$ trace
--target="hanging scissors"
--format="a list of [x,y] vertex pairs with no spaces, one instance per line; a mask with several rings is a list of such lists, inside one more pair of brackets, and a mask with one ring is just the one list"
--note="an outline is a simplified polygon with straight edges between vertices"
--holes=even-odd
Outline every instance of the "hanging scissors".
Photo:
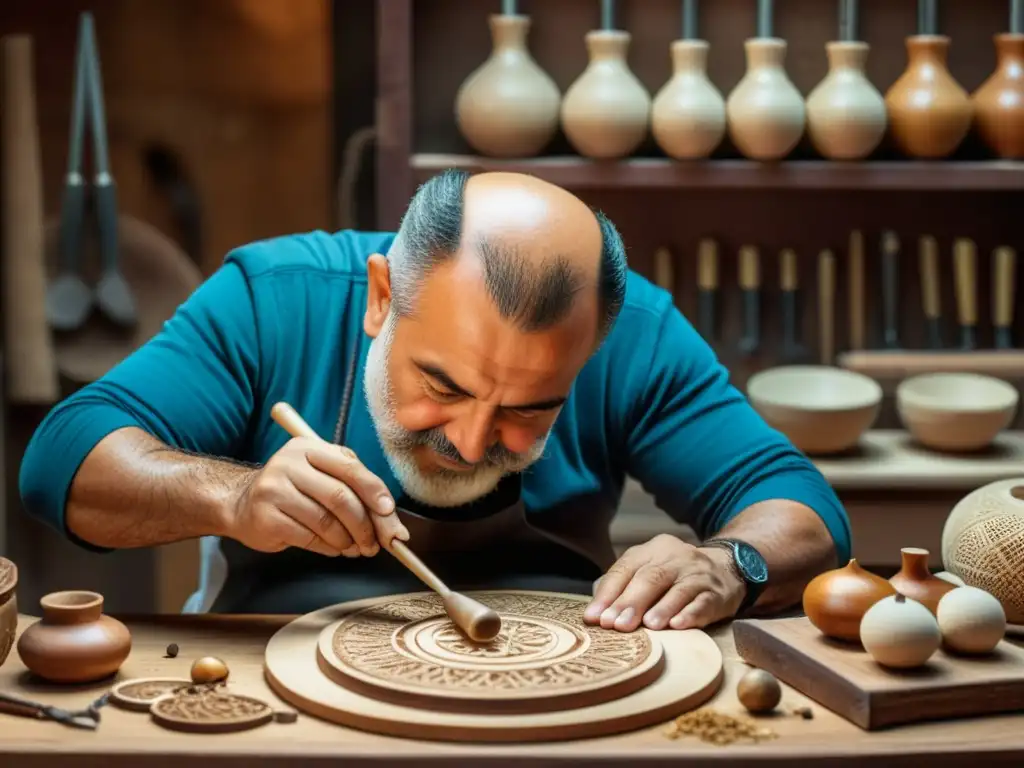
[[96,730],[100,721],[100,709],[109,702],[109,693],[105,693],[82,710],[68,710],[28,700],[8,694],[0,693],[0,712],[19,716],[52,720],[74,727],[90,730]]
[[[62,200],[59,237],[60,273],[48,288],[46,299],[47,318],[52,328],[64,331],[75,330],[83,324],[96,305],[108,319],[121,327],[132,328],[137,322],[136,306],[131,290],[119,269],[118,210],[116,185],[110,171],[101,77],[92,13],[86,12],[80,16],[67,172]],[[94,289],[80,275],[82,235],[86,203],[86,185],[81,168],[86,115],[90,118],[93,142],[93,198],[99,237],[102,273]]]

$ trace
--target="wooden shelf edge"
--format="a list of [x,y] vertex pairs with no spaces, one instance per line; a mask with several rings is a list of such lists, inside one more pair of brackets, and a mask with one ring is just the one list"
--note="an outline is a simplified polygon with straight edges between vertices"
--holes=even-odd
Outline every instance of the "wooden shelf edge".
[[907,491],[953,491],[965,493],[992,482],[1019,477],[1024,481],[1024,431],[1007,430],[999,434],[989,450],[975,454],[945,454],[917,445],[905,430],[872,430],[862,437],[860,451],[846,456],[810,458],[837,492],[883,492],[888,490]]
[[411,156],[409,162],[416,183],[421,183],[437,173],[451,167],[471,171],[503,171],[529,173],[565,187],[578,189],[615,187],[684,189],[691,188],[747,189],[758,188],[784,188],[819,190],[1024,191],[1024,162],[1006,161],[873,161],[849,163],[814,160],[800,160],[766,163],[744,160],[713,160],[688,163],[662,158],[631,158],[620,161],[595,161],[571,155],[507,160],[473,155],[420,153]]

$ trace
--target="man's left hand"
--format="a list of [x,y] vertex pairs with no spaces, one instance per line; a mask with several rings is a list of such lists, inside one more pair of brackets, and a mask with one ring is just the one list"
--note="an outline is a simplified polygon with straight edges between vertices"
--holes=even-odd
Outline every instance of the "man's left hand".
[[732,566],[732,554],[723,549],[696,547],[670,535],[661,534],[647,543],[629,548],[595,584],[594,598],[583,615],[586,622],[621,631],[633,631],[642,624],[652,630],[699,628],[734,615],[745,595],[746,586]]

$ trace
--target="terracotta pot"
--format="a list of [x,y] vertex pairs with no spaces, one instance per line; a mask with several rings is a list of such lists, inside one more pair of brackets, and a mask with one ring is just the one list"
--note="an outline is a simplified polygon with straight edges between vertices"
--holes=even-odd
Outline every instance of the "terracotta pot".
[[887,123],[887,116],[884,98],[866,76],[865,69],[869,46],[862,42],[831,42],[826,45],[830,71],[808,97],[806,105],[809,137],[816,149],[823,157],[839,160],[852,160],[865,158],[875,150],[883,138]]
[[676,159],[694,159],[708,157],[724,138],[726,121],[724,98],[707,76],[706,67],[709,44],[702,40],[676,40],[671,47],[673,75],[657,94],[652,104],[652,133],[660,148],[669,156]]
[[888,581],[901,594],[924,605],[935,616],[939,600],[948,592],[958,587],[954,584],[931,574],[928,564],[929,550],[916,548],[902,548],[901,553],[902,569]]
[[861,620],[868,609],[880,600],[896,593],[895,588],[885,579],[862,568],[854,558],[846,566],[820,574],[809,583],[803,593],[803,609],[811,623],[826,636],[846,641],[860,642],[859,630]]
[[131,636],[125,625],[112,617],[103,615],[103,596],[97,593],[86,591],[64,591],[49,594],[41,599],[42,618],[23,632],[18,642],[18,653],[26,667],[40,677],[54,682],[75,683],[95,681],[115,674],[131,651]]
[[566,92],[561,109],[562,126],[568,140],[579,154],[596,159],[614,159],[630,155],[646,138],[650,120],[651,98],[647,91],[628,66],[627,57],[631,34],[617,30],[588,32],[585,39],[589,57],[589,65]]
[[0,557],[0,667],[4,664],[14,646],[18,623],[18,609],[16,595],[18,572],[13,562],[4,558]]
[[1007,33],[994,36],[998,67],[972,96],[978,133],[997,156],[1007,159],[1024,159],[1024,34],[1013,34]]
[[489,17],[493,49],[490,57],[463,81],[456,98],[455,115],[460,132],[476,152],[496,157],[523,157],[534,156],[544,149],[558,128],[561,93],[553,80],[532,58],[526,44],[530,23],[529,16],[493,15]]
[[784,66],[787,45],[784,40],[772,38],[752,38],[745,42],[747,69],[743,77],[730,94],[727,101],[728,132],[734,145],[746,157],[759,160],[781,160],[794,149],[803,134],[806,118],[804,99],[789,78]]
[[973,109],[969,96],[949,72],[947,62],[950,38],[942,35],[916,35],[907,38],[908,67],[886,94],[885,100],[889,113],[890,133],[897,148],[907,156],[919,158],[945,158],[956,150],[969,131],[972,119]]

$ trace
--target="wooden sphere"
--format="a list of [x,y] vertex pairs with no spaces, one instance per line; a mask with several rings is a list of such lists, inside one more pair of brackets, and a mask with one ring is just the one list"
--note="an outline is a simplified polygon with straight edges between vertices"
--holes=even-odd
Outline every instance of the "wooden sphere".
[[772,710],[779,704],[782,694],[780,683],[771,673],[760,669],[752,669],[743,676],[737,685],[737,695],[740,702],[747,710],[756,713],[767,712]]
[[191,666],[191,678],[194,684],[206,684],[220,682],[227,679],[229,674],[229,670],[225,662],[218,658],[209,656],[196,659]]

